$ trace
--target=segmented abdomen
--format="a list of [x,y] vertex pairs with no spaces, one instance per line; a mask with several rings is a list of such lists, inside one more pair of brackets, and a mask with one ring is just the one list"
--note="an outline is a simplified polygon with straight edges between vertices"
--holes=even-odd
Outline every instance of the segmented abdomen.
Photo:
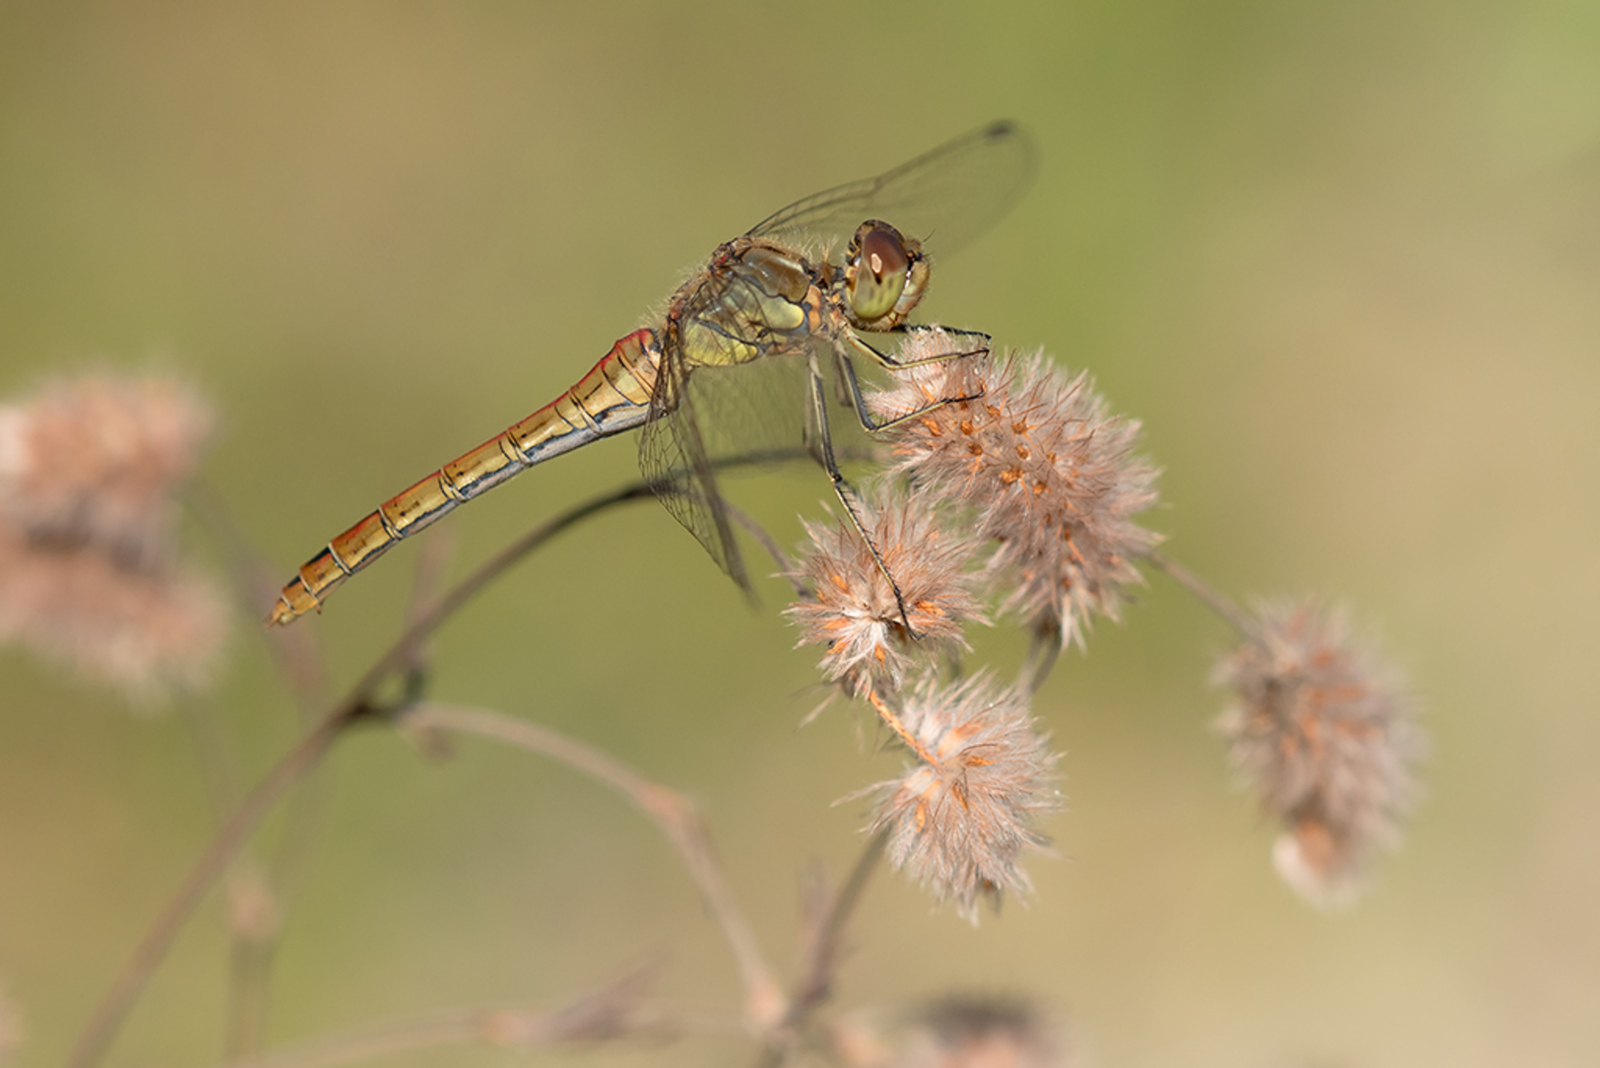
[[637,427],[646,420],[661,356],[656,332],[644,328],[621,339],[585,376],[550,404],[396,496],[331,541],[326,548],[301,567],[296,578],[284,587],[268,622],[283,625],[318,607],[331,591],[400,540],[423,529],[454,508],[536,464],[593,441]]

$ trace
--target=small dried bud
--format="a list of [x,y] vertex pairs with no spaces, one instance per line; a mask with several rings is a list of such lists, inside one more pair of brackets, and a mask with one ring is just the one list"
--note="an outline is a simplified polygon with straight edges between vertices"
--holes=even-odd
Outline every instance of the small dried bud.
[[70,545],[91,542],[129,560],[144,563],[162,556],[170,549],[174,493],[192,473],[212,423],[208,409],[186,384],[159,378],[136,379],[101,373],[55,383],[23,402],[0,406],[0,517],[36,540],[55,541]]
[[[940,400],[963,397],[908,420],[894,431],[895,470],[942,497],[971,505],[978,511],[981,535],[999,542],[989,566],[1010,578],[1003,607],[1041,630],[1059,632],[1061,643],[1084,642],[1092,611],[1117,619],[1126,586],[1143,580],[1131,561],[1154,547],[1158,537],[1134,524],[1133,517],[1156,503],[1155,469],[1132,452],[1140,424],[1111,415],[1085,375],[1068,379],[1041,354],[1025,357],[966,357],[927,364],[902,371],[896,388],[870,398],[870,408],[879,418],[898,418]],[[925,331],[914,334],[904,356],[914,360],[956,347],[940,331]]]
[[[967,648],[961,628],[969,621],[986,622],[971,592],[972,576],[965,570],[972,552],[969,540],[941,531],[931,508],[914,500],[876,505],[863,519],[887,569],[899,587],[907,612],[903,620],[892,587],[855,526],[846,518],[828,525],[805,524],[811,543],[791,575],[813,591],[813,599],[798,602],[785,610],[803,631],[799,644],[826,644],[820,667],[831,681],[843,680],[854,694],[869,686],[897,689],[908,665],[912,646],[926,654]],[[917,634],[915,643],[905,631],[906,620]]]
[[941,900],[954,900],[961,915],[976,923],[979,898],[998,901],[1004,889],[1023,896],[1032,886],[1017,863],[1023,848],[1043,848],[1048,840],[1034,827],[1039,815],[1058,809],[1061,797],[1054,785],[1057,758],[1036,730],[1021,689],[998,690],[988,675],[978,675],[954,686],[928,676],[908,695],[902,719],[928,760],[916,763],[899,778],[874,787],[880,799],[869,830],[888,830],[888,855],[896,868],[906,870]]
[[1071,1063],[1059,1027],[1036,1007],[1023,1001],[989,996],[955,995],[937,1000],[921,1009],[896,1068],[1064,1068]]
[[270,945],[279,935],[282,925],[282,905],[264,870],[252,863],[240,863],[231,870],[226,881],[226,892],[230,929],[243,942],[258,945]]
[[1258,608],[1255,638],[1241,645],[1217,666],[1216,681],[1234,690],[1234,701],[1218,722],[1232,760],[1268,812],[1286,827],[1273,849],[1277,869],[1291,886],[1315,904],[1344,904],[1355,897],[1374,851],[1393,844],[1415,792],[1414,771],[1424,748],[1414,706],[1373,652],[1351,640],[1346,616],[1305,603]]

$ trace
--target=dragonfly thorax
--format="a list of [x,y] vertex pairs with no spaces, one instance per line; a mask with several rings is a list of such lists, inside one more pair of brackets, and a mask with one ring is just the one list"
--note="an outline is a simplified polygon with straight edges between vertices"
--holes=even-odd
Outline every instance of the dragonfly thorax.
[[742,238],[720,247],[708,270],[682,287],[667,316],[670,356],[686,368],[742,364],[772,353],[790,351],[821,328],[823,300],[816,268],[798,253],[758,239]]

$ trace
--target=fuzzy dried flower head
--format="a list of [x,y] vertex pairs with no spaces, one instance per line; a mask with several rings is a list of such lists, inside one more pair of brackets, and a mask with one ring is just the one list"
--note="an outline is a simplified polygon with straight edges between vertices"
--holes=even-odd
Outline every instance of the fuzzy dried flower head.
[[1219,664],[1215,681],[1232,689],[1235,698],[1218,722],[1233,761],[1268,813],[1283,823],[1285,829],[1273,847],[1276,866],[1288,884],[1316,904],[1337,905],[1354,899],[1375,850],[1392,845],[1415,794],[1415,769],[1424,747],[1414,704],[1369,647],[1352,640],[1346,615],[1305,602],[1260,606],[1255,617],[1256,636],[1238,647]]
[[210,681],[228,629],[225,601],[208,579],[163,568],[154,571],[132,568],[95,547],[38,543],[0,522],[0,643],[17,642],[94,680],[109,684],[140,703],[159,699],[174,690],[199,688]]
[[148,560],[169,550],[175,492],[193,472],[213,421],[208,408],[187,384],[161,377],[136,378],[101,371],[58,382],[24,400],[0,406],[0,516],[34,538],[73,543],[92,542],[135,560]]
[[1059,1026],[1036,1006],[1020,999],[965,994],[942,997],[919,1009],[902,1054],[895,1063],[896,1068],[1065,1068],[1070,1062]]
[[930,674],[908,692],[901,718],[928,760],[919,758],[901,777],[875,786],[880,802],[868,829],[888,832],[887,852],[894,867],[907,871],[941,900],[954,900],[961,915],[976,923],[980,898],[997,902],[1005,889],[1024,896],[1032,887],[1018,863],[1024,848],[1042,849],[1048,842],[1035,826],[1039,817],[1061,806],[1055,783],[1056,758],[1028,712],[1026,695],[1020,688],[1000,689],[986,673],[951,685]]
[[[976,508],[981,536],[999,541],[989,565],[1008,582],[1003,607],[1041,630],[1059,632],[1061,644],[1084,641],[1092,612],[1117,618],[1128,585],[1143,581],[1132,560],[1152,549],[1159,538],[1132,521],[1156,502],[1155,469],[1133,452],[1140,424],[1111,415],[1085,374],[1068,378],[1040,353],[1029,356],[975,356],[929,363],[900,372],[896,386],[869,399],[870,410],[881,419],[900,418],[940,400],[963,397],[906,420],[892,432],[897,471],[931,492]],[[942,332],[931,330],[914,333],[903,356],[913,361],[958,347]]]
[[[942,529],[932,508],[912,498],[899,502],[879,502],[863,517],[873,541],[899,588],[907,610],[904,620],[888,580],[854,525],[846,518],[827,524],[805,524],[810,544],[790,575],[814,592],[812,599],[797,602],[785,611],[801,628],[800,644],[821,644],[828,648],[819,665],[831,681],[843,680],[854,694],[872,686],[896,689],[911,661],[911,649],[926,654],[965,648],[964,624],[985,621],[971,591],[972,577],[967,568],[973,552],[969,539]],[[918,636],[914,641],[906,632],[907,620]]]

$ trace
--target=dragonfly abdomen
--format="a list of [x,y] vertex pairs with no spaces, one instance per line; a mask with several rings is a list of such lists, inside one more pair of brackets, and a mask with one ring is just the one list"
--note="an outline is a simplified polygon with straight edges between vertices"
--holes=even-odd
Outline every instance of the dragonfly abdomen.
[[268,622],[283,625],[316,608],[339,585],[399,541],[418,532],[458,506],[536,464],[596,440],[637,427],[647,419],[660,361],[660,344],[653,330],[643,329],[624,337],[578,382],[551,403],[397,495],[330,542],[326,548],[301,567],[297,576],[282,591]]

